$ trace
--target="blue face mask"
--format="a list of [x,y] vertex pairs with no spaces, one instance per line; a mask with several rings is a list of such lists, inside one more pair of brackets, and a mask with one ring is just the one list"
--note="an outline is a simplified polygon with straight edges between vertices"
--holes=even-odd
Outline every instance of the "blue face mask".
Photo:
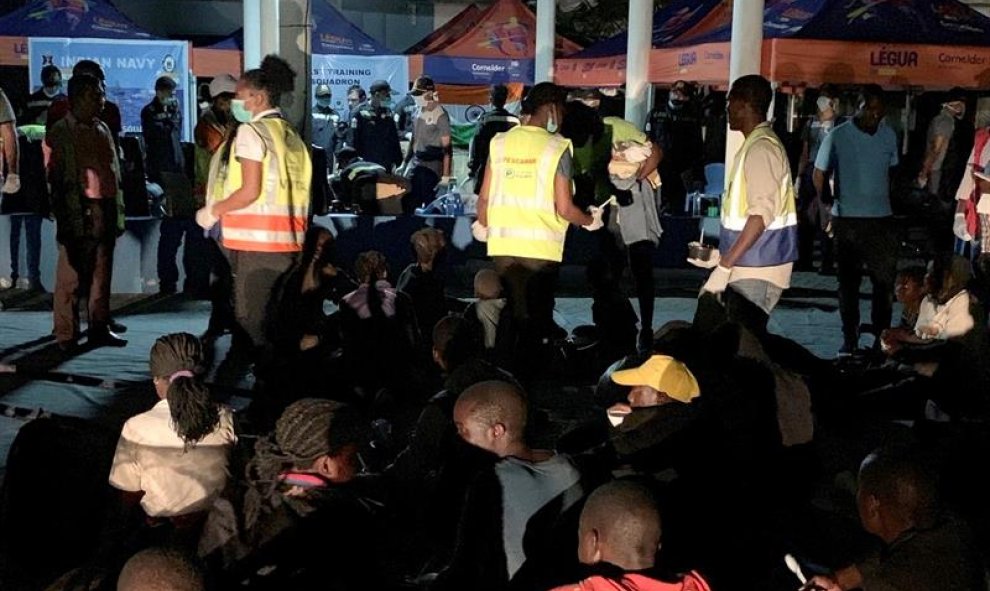
[[252,113],[246,109],[244,99],[233,99],[231,102],[231,114],[236,120],[242,123],[250,122],[253,118]]
[[330,108],[332,104],[332,98],[317,98],[316,103],[319,107],[324,108]]

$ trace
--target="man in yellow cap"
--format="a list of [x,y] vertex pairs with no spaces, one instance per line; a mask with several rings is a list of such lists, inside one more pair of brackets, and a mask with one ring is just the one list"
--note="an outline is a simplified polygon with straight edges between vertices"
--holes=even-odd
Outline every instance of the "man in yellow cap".
[[665,405],[671,403],[689,403],[701,394],[699,385],[695,377],[686,365],[670,356],[657,354],[650,357],[640,366],[614,372],[611,377],[612,381],[619,385],[628,386],[632,388],[627,397],[628,404],[617,404],[609,409],[609,417],[619,417],[630,412],[634,408],[641,408]]

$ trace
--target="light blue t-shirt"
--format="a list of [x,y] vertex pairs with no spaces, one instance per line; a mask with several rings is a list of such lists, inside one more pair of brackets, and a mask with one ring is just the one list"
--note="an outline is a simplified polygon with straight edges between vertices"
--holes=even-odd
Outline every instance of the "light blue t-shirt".
[[823,139],[814,166],[821,171],[834,171],[836,199],[831,212],[836,217],[877,218],[891,216],[889,170],[899,163],[897,139],[894,130],[882,122],[875,134],[871,135],[863,131],[851,120],[838,126]]

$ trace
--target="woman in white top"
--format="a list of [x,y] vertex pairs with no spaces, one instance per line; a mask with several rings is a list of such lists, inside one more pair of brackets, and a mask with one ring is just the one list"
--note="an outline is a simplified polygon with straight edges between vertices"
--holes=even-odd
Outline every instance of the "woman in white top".
[[229,450],[236,442],[231,411],[213,400],[209,390],[199,379],[203,357],[202,345],[196,337],[185,333],[165,335],[158,339],[151,350],[150,368],[157,394],[161,400],[149,411],[133,417],[125,423],[116,451],[109,479],[111,485],[120,490],[138,495],[144,512],[150,517],[173,518],[205,510],[225,486],[228,476],[227,463]]

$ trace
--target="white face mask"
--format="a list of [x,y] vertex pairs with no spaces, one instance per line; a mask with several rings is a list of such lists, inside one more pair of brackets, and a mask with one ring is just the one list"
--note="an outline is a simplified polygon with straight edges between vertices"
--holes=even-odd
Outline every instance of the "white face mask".
[[559,123],[558,125],[556,110],[554,112],[548,119],[547,127],[547,131],[552,134],[556,134],[559,129]]
[[823,112],[827,110],[834,110],[834,104],[832,99],[824,96],[820,96],[817,100],[817,107],[819,112]]
[[420,95],[413,97],[415,103],[417,107],[422,108],[427,107],[428,101],[425,94]]

